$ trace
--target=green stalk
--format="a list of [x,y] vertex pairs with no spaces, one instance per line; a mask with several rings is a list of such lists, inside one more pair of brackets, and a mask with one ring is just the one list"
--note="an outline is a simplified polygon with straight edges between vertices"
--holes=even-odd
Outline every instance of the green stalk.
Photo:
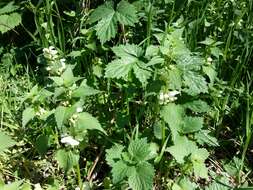
[[84,189],[83,188],[82,179],[81,181],[81,176],[80,167],[78,163],[77,165],[77,169],[76,170],[78,183],[80,190]]
[[238,179],[239,185],[241,182],[241,173],[243,169],[244,165],[244,162],[249,145],[251,141],[252,133],[251,127],[252,123],[251,124],[251,119],[253,116],[253,111],[250,116],[250,103],[249,98],[250,100],[249,89],[249,85],[247,82],[247,91],[246,108],[246,126],[246,140],[243,149],[241,161],[240,166],[238,173]]
[[152,21],[153,9],[153,2],[152,0],[149,4],[148,18],[147,27],[147,47],[150,45],[151,37]]

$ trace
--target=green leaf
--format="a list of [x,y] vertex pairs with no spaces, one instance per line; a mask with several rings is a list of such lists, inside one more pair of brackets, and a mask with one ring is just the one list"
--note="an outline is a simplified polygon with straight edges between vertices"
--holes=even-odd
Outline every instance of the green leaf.
[[195,161],[191,163],[193,163],[193,165],[194,175],[198,178],[203,178],[208,179],[208,170],[205,165],[205,163],[196,161]]
[[208,65],[210,66],[203,66],[203,71],[208,77],[210,81],[211,86],[213,83],[214,83],[217,76],[217,73],[214,66],[212,65]]
[[68,67],[64,72],[61,77],[63,80],[64,85],[67,87],[69,87],[73,85],[73,83],[74,83],[79,80],[83,78],[79,77],[74,77],[73,72],[71,67]]
[[206,144],[210,146],[219,146],[218,140],[214,137],[208,134],[211,132],[208,130],[203,130],[199,131],[200,132],[194,134],[195,138],[198,143],[202,145]]
[[78,164],[79,156],[79,155],[72,153],[74,152],[64,150],[62,149],[61,149],[56,152],[55,159],[57,160],[60,167],[63,168],[64,171],[67,172],[71,169]]
[[128,151],[132,158],[135,158],[135,160],[140,161],[145,161],[148,157],[150,153],[150,146],[147,142],[147,139],[145,138],[141,138],[143,139],[136,139],[131,141],[128,148]]
[[139,59],[137,58],[140,57],[143,53],[143,52],[142,48],[137,45],[133,44],[127,44],[125,45],[114,46],[112,49],[112,50],[115,54],[116,56],[121,58],[125,60],[123,61],[131,62],[135,62]]
[[128,166],[121,160],[113,164],[112,173],[113,179],[113,183],[118,183],[122,181],[127,175],[128,171]]
[[153,127],[154,135],[157,139],[161,140],[162,138],[163,133],[162,129],[163,127],[161,122],[156,122]]
[[154,167],[150,164],[147,162],[143,162],[135,167],[133,171],[131,173],[128,179],[128,182],[131,189],[136,190],[152,190],[153,186],[153,180],[155,172]]
[[134,6],[127,2],[128,1],[122,0],[117,6],[116,16],[118,21],[122,24],[125,25],[134,26],[134,23],[138,22],[138,18],[136,12],[137,12]]
[[203,126],[203,118],[201,117],[184,117],[184,124],[182,125],[181,132],[185,134],[190,133],[192,133],[200,130]]
[[115,60],[108,64],[105,70],[105,77],[108,78],[114,78],[118,79],[122,78],[126,79],[129,73],[132,69],[133,68],[133,64],[129,63],[125,63],[121,60]]
[[170,129],[172,133],[172,139],[174,140],[181,128],[183,123],[183,119],[185,114],[183,107],[179,105],[173,104],[175,103],[171,103],[163,107],[160,113],[161,116],[164,120],[169,126]]
[[12,1],[10,2],[6,5],[0,9],[0,15],[8,13],[15,11],[20,7],[16,5],[15,6],[13,1]]
[[89,22],[92,23],[96,22],[106,17],[113,12],[114,12],[114,8],[113,10],[114,5],[112,1],[106,1],[105,3],[94,10],[89,18]]
[[65,113],[67,108],[62,106],[58,106],[55,111],[54,114],[58,129],[62,129],[64,123],[65,117]]
[[189,71],[188,71],[183,75],[184,83],[185,87],[186,85],[186,89],[184,89],[185,92],[192,96],[195,96],[201,93],[207,93],[208,91],[207,82],[206,82],[204,77],[199,74],[195,72]]
[[124,148],[125,147],[119,144],[117,144],[115,145],[111,148],[106,150],[106,160],[109,165],[113,167],[116,161],[121,159],[121,155],[123,151]]
[[53,80],[56,85],[58,86],[62,86],[64,83],[64,82],[63,78],[59,77],[49,77],[49,79]]
[[169,88],[173,89],[180,90],[182,86],[182,76],[181,78],[182,72],[177,68],[172,68],[172,69],[168,71],[168,84]]
[[9,136],[4,133],[5,132],[0,131],[0,153],[1,153],[11,147],[15,145],[16,143],[16,141],[15,141]]
[[88,96],[95,95],[99,93],[100,93],[102,92],[91,87],[86,85],[87,86],[81,86],[75,90],[73,91],[72,96],[73,97],[77,97],[79,98]]
[[140,64],[135,64],[133,67],[134,73],[137,78],[142,84],[142,86],[146,87],[145,86],[147,85],[148,81],[148,80],[151,76],[151,71],[147,69],[144,63]]
[[39,153],[39,154],[44,155],[45,155],[49,147],[48,144],[48,140],[49,140],[47,136],[45,135],[41,135],[36,139],[35,146],[36,148]]
[[[209,186],[204,189],[207,190],[230,190],[233,188],[230,188],[230,184],[229,180],[225,177],[220,177],[222,178],[217,180],[217,182],[215,178],[215,182],[214,180]],[[235,189],[238,190],[240,189]],[[223,185],[224,184],[226,185]]]
[[191,156],[191,160],[193,164],[194,175],[197,177],[204,178],[208,179],[208,170],[205,165],[204,161],[208,158],[209,154],[207,150],[203,148],[200,149],[196,149],[196,150],[192,152]]
[[183,164],[184,162],[184,158],[190,154],[193,150],[197,149],[197,144],[192,141],[188,140],[187,137],[183,136],[177,136],[173,146],[170,147],[166,149],[175,159],[178,163]]
[[21,15],[17,13],[12,13],[8,15],[3,14],[5,15],[0,15],[0,32],[3,33],[7,32],[13,29],[21,23]]
[[79,129],[90,130],[98,130],[104,133],[105,134],[106,134],[105,130],[102,128],[98,120],[90,114],[86,112],[83,112],[78,114],[77,120],[75,124]]
[[117,25],[118,22],[122,23],[121,24],[133,26],[138,20],[136,13],[135,7],[127,2],[127,1],[122,0],[117,6],[117,10],[114,10],[114,3],[111,1],[107,1],[96,9],[94,11],[91,15],[89,21],[91,23],[93,23],[99,21],[96,26],[95,29],[96,29],[96,33],[102,44],[114,37],[116,36],[118,26]]
[[197,185],[195,183],[191,182],[189,178],[184,177],[184,178],[179,181],[179,183],[178,183],[182,190],[196,190],[197,189]]
[[16,181],[12,183],[4,185],[5,186],[1,189],[4,190],[19,190],[21,188],[21,184],[24,182],[21,180],[20,181]]
[[145,53],[145,57],[152,57],[156,56],[159,52],[159,46],[151,45],[149,46],[148,46]]
[[22,126],[25,127],[28,123],[28,122],[34,118],[36,114],[35,113],[34,109],[30,107],[29,107],[25,109],[22,114]]
[[232,158],[234,159],[232,159],[227,163],[223,165],[223,166],[225,170],[230,176],[234,176],[235,177],[238,173],[240,169],[241,164],[241,160],[239,158],[235,157]]
[[202,113],[208,112],[210,110],[210,106],[205,102],[201,100],[193,100],[195,101],[188,102],[182,105],[184,106],[184,107],[189,109],[193,111],[193,112]]
[[152,66],[157,64],[161,64],[164,63],[164,59],[159,56],[154,56],[156,57],[152,57],[150,61],[146,64],[147,67]]
[[117,19],[116,19],[114,10],[111,10],[113,11],[100,21],[98,23],[96,26],[96,33],[102,44],[106,43],[105,42],[110,40],[110,39],[115,37],[117,32]]

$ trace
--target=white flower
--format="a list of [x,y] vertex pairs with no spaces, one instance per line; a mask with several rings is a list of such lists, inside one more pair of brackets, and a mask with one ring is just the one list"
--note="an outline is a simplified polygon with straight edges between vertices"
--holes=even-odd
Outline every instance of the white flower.
[[57,49],[56,51],[55,47],[51,46],[48,48],[44,48],[43,51],[45,57],[51,60],[53,60],[57,58],[58,57],[57,53],[58,55]]
[[77,107],[76,112],[79,113],[83,111],[83,108],[81,107]]
[[38,183],[34,185],[34,190],[43,190],[39,183]]
[[173,91],[169,91],[168,94],[170,98],[174,97],[179,94],[180,94],[180,92],[175,90]]
[[49,71],[51,70],[51,67],[47,66],[49,67],[46,67],[46,70]]
[[64,69],[66,68],[66,64],[65,63],[66,59],[62,58],[64,59],[60,59],[60,62],[63,70]]
[[177,99],[176,95],[180,94],[180,92],[175,90],[176,91],[170,91],[166,93],[160,93],[159,100],[166,103],[168,102],[172,102],[176,100],[177,100]]
[[67,137],[63,137],[61,140],[61,144],[62,143],[72,146],[76,146],[79,145],[79,141],[75,140],[74,138],[70,136],[65,136]]
[[208,57],[207,60],[208,63],[210,63],[214,60],[210,57]]

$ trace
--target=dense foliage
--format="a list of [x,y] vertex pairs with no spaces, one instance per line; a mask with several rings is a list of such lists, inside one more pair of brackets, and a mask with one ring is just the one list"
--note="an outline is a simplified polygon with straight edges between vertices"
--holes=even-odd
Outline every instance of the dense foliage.
[[200,1],[186,0],[63,0],[18,0],[8,1],[0,1],[0,133],[0,189],[7,190],[48,190],[71,189],[79,190],[100,189],[122,189],[145,190],[155,189],[184,190],[236,190],[252,189],[253,181],[253,145],[252,141],[253,125],[253,68],[252,64],[253,42],[253,0],[204,0]]

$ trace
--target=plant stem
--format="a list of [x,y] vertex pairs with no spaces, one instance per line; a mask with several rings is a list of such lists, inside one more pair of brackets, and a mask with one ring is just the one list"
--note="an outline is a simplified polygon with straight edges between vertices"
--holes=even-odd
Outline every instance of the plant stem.
[[153,8],[153,4],[152,0],[149,4],[148,18],[147,27],[147,47],[150,45],[151,37],[152,21]]

